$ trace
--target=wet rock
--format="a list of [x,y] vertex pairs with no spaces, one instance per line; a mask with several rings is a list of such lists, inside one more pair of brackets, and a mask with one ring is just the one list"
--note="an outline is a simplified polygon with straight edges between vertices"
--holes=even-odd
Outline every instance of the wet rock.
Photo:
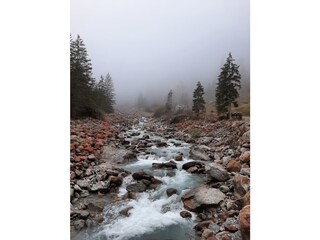
[[121,187],[120,186],[122,185],[123,181],[122,177],[116,176],[110,176],[108,180],[109,182],[109,186]]
[[87,168],[86,173],[85,171],[86,176],[88,176],[92,175],[92,168]]
[[168,161],[170,162],[156,163],[152,163],[152,167],[158,169],[163,169],[161,168],[168,169],[175,169],[177,168],[177,164],[173,161]]
[[136,172],[132,174],[133,179],[137,180],[148,179],[146,180],[150,180],[154,177],[153,176],[142,171],[140,172]]
[[234,193],[237,198],[243,197],[249,189],[250,187],[250,179],[246,176],[241,175],[237,173],[234,177],[233,179]]
[[229,187],[225,185],[221,185],[219,188],[219,190],[223,192],[224,193],[226,193],[230,191]]
[[227,165],[226,168],[228,172],[240,172],[241,168],[241,163],[238,161],[234,160],[230,160]]
[[171,172],[167,172],[166,175],[167,176],[172,177],[176,175],[177,174],[173,171],[169,171]]
[[173,195],[173,194],[177,194],[177,189],[174,188],[170,188],[166,190],[167,196],[169,197]]
[[135,153],[131,151],[130,151],[124,155],[123,158],[124,160],[129,161],[133,161],[137,160],[137,157]]
[[108,188],[107,184],[105,183],[106,182],[100,181],[96,183],[92,185],[92,186],[90,190],[93,192],[102,191],[106,191]]
[[183,156],[182,155],[178,155],[175,157],[175,161],[182,161],[183,160]]
[[141,183],[143,182],[137,182],[139,183],[134,183],[127,186],[126,190],[129,192],[143,192],[147,189],[145,184]]
[[102,223],[104,221],[104,217],[101,215],[99,215],[95,217],[94,220],[98,223]]
[[208,172],[208,174],[213,180],[218,181],[225,181],[229,179],[230,177],[228,173],[224,168],[223,166],[215,163],[211,163],[210,165],[209,163],[210,168]]
[[81,219],[79,220],[77,220],[73,222],[73,225],[77,231],[78,231],[82,230],[85,226],[85,220]]
[[243,239],[244,240],[250,240],[250,205],[247,205],[241,210],[239,215],[240,221],[240,229],[241,235]]
[[239,159],[243,162],[245,163],[249,163],[250,161],[250,151],[246,151],[242,153]]
[[180,214],[181,217],[184,218],[192,218],[192,214],[190,212],[186,211],[181,211]]
[[156,143],[157,147],[165,147],[168,145],[166,144],[168,143],[159,141],[157,142]]
[[104,208],[103,204],[99,204],[95,202],[89,202],[87,206],[88,210],[96,212],[102,212]]
[[197,161],[190,161],[192,162],[188,162],[182,165],[182,169],[187,170],[192,167],[196,166],[198,168],[203,168],[206,166],[202,163]]
[[119,214],[123,215],[124,216],[129,217],[130,215],[129,211],[134,208],[132,206],[128,206],[130,207],[127,207],[123,209],[120,211],[119,210]]
[[191,173],[195,173],[199,171],[198,167],[196,166],[192,166],[194,167],[189,167],[191,168],[187,169],[187,172]]
[[73,215],[75,215],[79,218],[83,219],[87,219],[90,214],[88,211],[84,210],[74,210],[76,211],[71,211],[71,215],[75,216]]
[[198,231],[202,231],[206,228],[209,228],[210,225],[214,223],[213,222],[212,220],[208,220],[200,222],[194,226],[194,229]]
[[140,181],[147,186],[150,186],[151,182],[152,181],[145,179],[144,179],[140,180]]
[[220,191],[220,190],[214,188],[210,188],[203,186],[202,186],[192,189],[182,196],[182,200],[185,208],[190,211],[197,212],[208,207],[213,206],[218,204],[223,200],[225,199],[225,194]]

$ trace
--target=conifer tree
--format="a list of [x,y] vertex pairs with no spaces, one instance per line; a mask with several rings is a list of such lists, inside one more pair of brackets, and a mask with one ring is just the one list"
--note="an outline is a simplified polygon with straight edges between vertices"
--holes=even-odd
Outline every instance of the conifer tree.
[[111,113],[114,112],[115,96],[113,82],[111,77],[109,73],[106,76],[105,80],[106,88],[105,94],[106,98],[106,106],[105,110],[107,113]]
[[192,111],[194,111],[199,117],[199,113],[205,111],[205,102],[203,97],[204,93],[204,91],[203,87],[199,81],[198,80],[196,88],[193,93],[193,102]]
[[92,72],[91,61],[88,57],[87,51],[83,42],[83,41],[78,34],[77,39],[73,41],[70,35],[70,71],[71,97],[70,101],[71,105],[71,117],[80,117],[86,115],[88,111],[90,102],[90,98],[92,94],[92,90],[94,82],[94,80],[92,77]]
[[172,97],[173,93],[172,90],[170,90],[167,97],[166,108],[166,112],[171,112],[172,108]]
[[219,114],[223,114],[228,112],[229,120],[231,117],[231,105],[237,106],[237,102],[236,100],[239,96],[238,90],[242,87],[240,82],[241,76],[239,72],[239,65],[234,64],[234,60],[230,52],[225,64],[221,67],[221,72],[218,77],[218,81],[216,89],[216,108]]

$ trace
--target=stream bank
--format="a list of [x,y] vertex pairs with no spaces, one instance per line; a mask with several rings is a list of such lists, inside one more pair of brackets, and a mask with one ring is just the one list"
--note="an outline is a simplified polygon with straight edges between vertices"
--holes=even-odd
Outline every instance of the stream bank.
[[[250,125],[241,121],[222,121],[214,123],[182,122],[172,125],[153,119],[141,118],[140,122],[135,119],[135,124],[127,124],[118,128],[118,132],[112,137],[108,138],[99,160],[95,160],[95,165],[83,169],[87,176],[71,180],[71,189],[80,196],[76,199],[71,196],[71,234],[73,239],[205,239],[245,239],[249,229],[248,222],[250,194]],[[204,129],[199,136],[192,136],[188,129]],[[240,211],[247,206],[243,214],[243,222]],[[96,198],[100,200],[89,200]]]

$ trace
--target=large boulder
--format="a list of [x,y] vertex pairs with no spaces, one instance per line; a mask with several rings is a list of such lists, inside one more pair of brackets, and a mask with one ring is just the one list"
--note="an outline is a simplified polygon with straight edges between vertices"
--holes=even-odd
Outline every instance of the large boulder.
[[240,212],[239,217],[240,225],[240,229],[241,235],[243,240],[250,240],[250,205],[246,205]]
[[219,190],[214,188],[210,188],[203,186],[201,186],[196,188],[192,189],[182,196],[182,200],[185,208],[190,211],[197,212],[198,212],[207,207],[218,205],[219,203],[225,199],[226,195]]
[[210,163],[212,164],[209,164],[210,168],[208,171],[208,175],[214,180],[220,182],[224,182],[231,178],[230,177],[228,173],[224,168],[222,165],[214,163]]
[[233,179],[234,193],[237,198],[240,198],[244,196],[248,191],[250,187],[250,179],[246,176],[244,176],[240,174],[236,173],[236,174]]
[[127,186],[126,190],[129,192],[143,192],[147,189],[146,185],[141,182],[136,182],[138,183],[134,183]]
[[181,211],[180,214],[181,217],[184,218],[192,218],[192,214],[190,212],[186,211]]

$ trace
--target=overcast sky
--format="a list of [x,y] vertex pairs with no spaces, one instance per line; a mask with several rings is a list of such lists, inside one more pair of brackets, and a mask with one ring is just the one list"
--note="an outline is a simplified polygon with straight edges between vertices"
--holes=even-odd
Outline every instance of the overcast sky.
[[165,96],[170,88],[174,89],[181,83],[194,86],[197,81],[201,81],[205,87],[207,83],[216,81],[221,67],[225,61],[230,51],[240,66],[241,73],[248,75],[250,68],[250,9],[249,0],[98,0],[71,0],[71,34],[75,37],[78,33],[84,41],[93,67],[93,76],[98,79],[100,75],[105,75],[109,72],[113,78],[117,102],[119,103],[135,101],[140,92],[149,98],[153,96],[158,97]]

